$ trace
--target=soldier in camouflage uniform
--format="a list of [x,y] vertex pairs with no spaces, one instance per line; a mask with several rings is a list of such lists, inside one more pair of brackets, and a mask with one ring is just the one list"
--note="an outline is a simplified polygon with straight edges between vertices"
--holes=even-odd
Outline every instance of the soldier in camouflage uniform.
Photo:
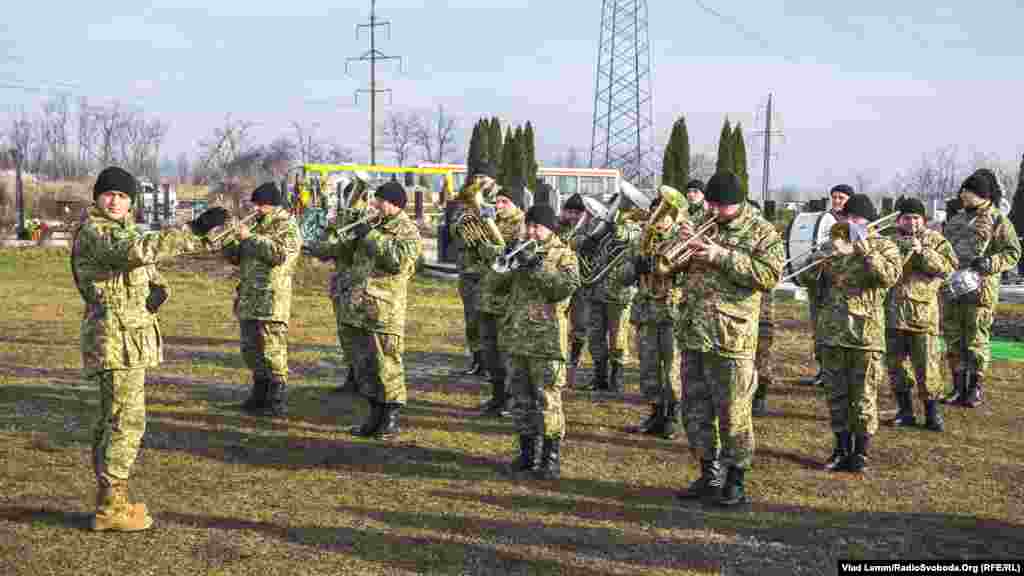
[[[779,282],[784,260],[783,242],[773,226],[755,213],[746,202],[739,177],[725,170],[715,174],[708,182],[706,192],[710,213],[716,216],[717,231],[708,238],[692,242],[696,251],[685,267],[683,309],[675,328],[680,350],[684,411],[688,439],[694,456],[701,462],[701,477],[678,497],[687,499],[701,497],[723,506],[735,506],[748,501],[745,491],[745,471],[752,464],[755,442],[751,414],[754,362],[761,297]],[[715,453],[715,430],[721,437],[721,454]],[[723,463],[727,470],[724,486],[720,474]]]
[[260,214],[252,227],[239,225],[236,236],[224,245],[223,255],[231,264],[241,267],[234,305],[234,312],[239,321],[241,354],[252,375],[252,387],[249,397],[241,406],[246,412],[272,416],[285,415],[285,396],[288,374],[287,337],[292,295],[292,277],[302,249],[302,240],[297,221],[283,205],[283,196],[274,182],[266,182],[253,191],[251,200]]
[[686,194],[688,202],[688,220],[694,225],[698,225],[706,219],[707,206],[705,199],[704,191],[705,185],[699,178],[688,181]]
[[567,310],[570,296],[580,285],[577,257],[553,232],[557,227],[554,211],[548,205],[534,205],[526,214],[527,238],[536,242],[533,248],[520,251],[516,257],[518,268],[502,276],[499,288],[508,291],[508,305],[500,337],[502,347],[509,355],[511,374],[510,382],[519,410],[516,423],[519,436],[520,455],[509,471],[518,476],[531,475],[544,479],[560,478],[560,443],[565,435],[565,419],[562,403],[567,355]]
[[646,226],[654,226],[634,242],[626,265],[625,280],[639,285],[631,307],[630,320],[638,332],[637,350],[640,367],[641,392],[652,404],[651,414],[641,424],[627,428],[627,432],[657,435],[667,439],[674,437],[680,419],[681,381],[679,377],[679,363],[673,331],[680,295],[680,289],[673,276],[657,273],[653,255],[645,253],[644,236],[650,235],[654,247],[678,235],[678,220],[686,220],[688,213],[688,203],[685,196],[666,186],[661,186],[661,195],[651,205],[652,214],[658,214],[658,208],[668,194],[671,208],[663,209],[664,216]]
[[945,298],[942,325],[946,346],[947,361],[953,377],[953,390],[944,402],[974,407],[982,401],[982,389],[990,363],[989,345],[995,309],[998,303],[1001,274],[1015,267],[1021,256],[1021,245],[1013,225],[997,208],[1003,194],[993,173],[986,169],[979,169],[964,181],[959,194],[963,210],[945,222],[944,235],[952,245],[958,259],[957,269],[970,269],[980,275],[980,286],[978,290],[955,299]]
[[[486,362],[489,370],[492,387],[492,396],[481,408],[484,415],[497,416],[508,416],[511,398],[506,385],[506,373],[507,359],[504,351],[499,345],[502,322],[507,309],[507,295],[496,290],[500,275],[488,266],[481,279],[478,310],[480,317],[480,334]],[[525,191],[522,186],[503,188],[497,193],[495,205],[496,210],[494,221],[502,236],[502,244],[483,242],[479,249],[480,253],[492,263],[504,250],[507,245],[513,244],[521,237],[524,221],[524,214],[521,208]]]
[[132,217],[132,204],[136,194],[136,183],[131,174],[117,167],[108,167],[100,173],[94,186],[94,205],[89,208],[75,233],[72,247],[71,266],[76,285],[85,303],[81,329],[81,347],[84,376],[99,389],[99,416],[94,430],[92,457],[98,492],[92,526],[94,530],[136,531],[153,525],[145,504],[129,502],[128,485],[146,427],[144,382],[146,368],[157,366],[162,359],[162,339],[156,311],[167,297],[166,287],[159,284],[155,263],[201,248],[201,236],[225,222],[228,213],[220,207],[208,210],[188,226],[144,233],[135,226]]
[[347,240],[355,245],[351,282],[339,299],[342,304],[341,317],[353,343],[354,359],[359,393],[368,399],[370,413],[364,424],[351,428],[351,433],[358,436],[388,439],[399,434],[399,413],[407,398],[403,358],[408,285],[415,273],[416,263],[422,251],[420,232],[416,224],[404,211],[408,196],[401,184],[391,181],[376,189],[373,203],[381,218],[379,225],[362,224],[353,229],[351,239]]
[[816,281],[817,274],[828,274],[831,289],[827,299],[828,307],[819,310],[818,326],[823,338],[823,364],[826,386],[829,390],[831,425],[835,438],[833,453],[825,465],[825,470],[861,472],[866,466],[870,442],[878,427],[877,390],[885,374],[883,359],[885,351],[885,301],[888,290],[898,282],[904,264],[897,245],[866,226],[878,217],[874,205],[865,194],[853,194],[845,204],[841,224],[850,231],[848,241],[841,237],[832,241],[833,247],[830,252],[816,254],[824,262],[800,274],[805,285]]
[[[569,345],[570,349],[567,370],[567,387],[575,388],[575,376],[586,341],[587,331],[587,305],[586,290],[582,286],[573,293],[568,310],[569,322]],[[564,244],[574,250],[576,241],[586,223],[580,224],[581,220],[587,217],[586,209],[581,196],[577,193],[570,196],[562,206],[559,217],[558,228],[556,234]]]
[[[774,384],[773,353],[775,321],[774,290],[766,290],[762,296],[761,300],[755,360],[755,381],[756,386],[753,398],[752,416],[762,416],[767,415],[767,392]],[[748,202],[758,215],[763,217],[763,213],[758,203],[748,199]]]
[[898,414],[891,424],[895,426],[915,426],[915,420],[911,393],[915,383],[926,413],[925,427],[934,431],[943,431],[943,419],[937,403],[943,389],[941,375],[941,353],[938,346],[939,308],[938,302],[940,285],[945,277],[955,269],[957,260],[951,244],[939,233],[926,228],[927,216],[924,204],[916,198],[901,198],[895,206],[900,215],[897,221],[899,234],[895,239],[900,250],[903,266],[899,283],[890,290],[886,302],[886,358],[891,386],[899,408]]

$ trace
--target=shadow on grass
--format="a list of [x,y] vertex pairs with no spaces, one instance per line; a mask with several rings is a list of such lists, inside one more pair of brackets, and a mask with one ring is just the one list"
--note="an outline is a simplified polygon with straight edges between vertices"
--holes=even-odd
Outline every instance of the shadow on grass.
[[[87,530],[91,528],[91,522],[92,514],[84,512],[70,512],[56,509],[58,505],[48,506],[36,506],[32,507],[18,506],[6,506],[0,505],[0,521],[4,521],[27,524],[40,524],[50,526],[63,527]],[[80,506],[80,502],[73,505]]]

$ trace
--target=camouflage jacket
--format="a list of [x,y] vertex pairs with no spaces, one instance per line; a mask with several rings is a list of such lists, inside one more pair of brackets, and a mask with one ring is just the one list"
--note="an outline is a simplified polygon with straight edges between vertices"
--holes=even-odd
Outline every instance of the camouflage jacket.
[[223,248],[223,254],[231,263],[240,266],[240,278],[234,303],[235,313],[240,320],[256,320],[289,322],[292,296],[292,277],[301,252],[302,240],[298,225],[290,213],[285,208],[279,208],[259,218],[250,230],[251,235],[244,240],[234,239]]
[[[623,275],[624,281],[638,285],[630,310],[630,322],[637,325],[652,323],[674,323],[680,299],[681,289],[678,283],[682,276],[667,276],[651,273],[637,275],[634,263],[643,255],[642,234],[632,242]],[[678,234],[679,224],[674,224],[669,230],[659,230],[654,233],[654,243],[658,244]]]
[[[631,302],[636,291],[633,280],[626,277],[626,269],[625,265],[629,252],[629,247],[640,235],[640,229],[638,225],[632,222],[623,222],[616,225],[614,231],[615,239],[611,241],[625,246],[627,258],[623,258],[599,281],[594,283],[588,287],[587,297],[592,301],[628,306]],[[602,266],[604,262],[598,262],[597,267]]]
[[782,239],[773,225],[755,213],[749,205],[743,205],[734,220],[719,224],[717,233],[710,239],[728,251],[722,258],[711,264],[690,260],[683,270],[683,286],[684,294],[679,307],[679,317],[676,323],[676,338],[683,350],[710,352],[729,358],[753,359],[756,349],[762,292],[773,290],[780,278],[785,257]]
[[900,250],[901,261],[904,262],[899,282],[890,289],[886,302],[886,312],[887,328],[938,335],[940,319],[938,303],[939,291],[943,279],[956,268],[956,256],[950,243],[938,232],[925,229],[920,233],[921,250],[915,253],[909,253],[906,239],[894,238]]
[[350,273],[348,286],[339,286],[338,315],[342,323],[372,332],[403,336],[406,322],[408,285],[416,270],[416,263],[421,253],[421,238],[417,224],[403,211],[386,219],[364,238],[350,242],[355,245],[353,266]]
[[978,305],[991,307],[998,304],[1000,276],[1002,272],[1012,269],[1021,257],[1021,245],[1013,225],[998,209],[989,202],[977,209],[960,211],[946,222],[943,233],[950,243],[958,259],[958,269],[968,268],[972,260],[980,256],[986,256],[991,259],[993,274],[982,277],[982,283],[978,295]]
[[304,247],[304,251],[310,255],[322,260],[333,260],[335,264],[335,272],[331,275],[328,286],[330,298],[335,302],[340,294],[339,286],[347,286],[350,282],[350,272],[354,259],[354,243],[348,242],[342,242],[336,231],[345,226],[356,222],[367,215],[365,205],[355,208],[344,208],[339,211],[338,216],[333,226],[329,227],[323,238],[309,246]]
[[451,225],[449,229],[449,239],[456,252],[456,266],[460,275],[481,276],[489,267],[492,261],[487,258],[488,250],[481,250],[481,245],[469,246],[464,239],[462,218],[468,211],[461,206],[451,214]]
[[577,257],[554,233],[537,249],[537,253],[543,257],[541,264],[532,270],[519,269],[500,276],[500,287],[510,293],[499,339],[499,347],[512,355],[567,360],[568,334],[568,309],[570,297],[580,285]]
[[902,269],[902,259],[899,249],[894,242],[885,237],[874,235],[865,240],[864,255],[856,251],[850,254],[834,256],[824,263],[801,274],[801,280],[806,284],[819,282],[818,275],[827,277],[828,293],[820,295],[816,329],[825,346],[881,351],[885,351],[885,302],[888,290],[898,282]]
[[[491,264],[504,251],[506,246],[512,244],[519,236],[526,215],[517,208],[513,207],[506,212],[497,214],[495,221],[501,233],[503,241],[502,245],[486,243],[480,246],[480,252]],[[497,288],[500,282],[496,276],[500,276],[492,270],[489,263],[481,279],[479,299],[477,307],[478,311],[491,314],[501,314],[505,312],[507,294],[499,292]]]
[[201,250],[204,244],[187,226],[146,233],[139,230],[130,217],[123,221],[113,220],[102,210],[95,206],[89,209],[76,234],[71,263],[85,306],[80,329],[83,366],[86,377],[107,370],[157,366],[162,359],[162,346],[157,315],[146,307],[152,290],[168,290],[154,264],[186,252]]
[[688,217],[695,227],[700,225],[707,217],[707,207],[706,202],[702,202],[698,204],[692,203],[688,203]]

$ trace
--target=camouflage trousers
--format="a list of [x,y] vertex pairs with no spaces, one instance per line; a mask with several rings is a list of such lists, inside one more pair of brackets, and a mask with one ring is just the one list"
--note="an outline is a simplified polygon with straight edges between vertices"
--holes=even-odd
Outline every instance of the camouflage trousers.
[[356,327],[344,326],[352,343],[354,371],[359,393],[363,396],[387,404],[397,404],[404,405],[407,401],[407,391],[403,361],[404,345],[404,338],[398,335],[372,332]]
[[984,377],[989,370],[991,329],[994,317],[994,308],[987,306],[980,306],[971,302],[953,301],[945,300],[943,307],[942,328],[946,346],[946,359],[952,372],[966,372],[979,373]]
[[458,281],[458,290],[463,305],[466,348],[471,352],[477,352],[481,350],[478,304],[480,295],[480,276],[476,275],[460,274]]
[[747,468],[751,465],[755,449],[755,439],[752,418],[753,373],[754,363],[752,359],[727,358],[713,353],[684,350],[681,354],[683,410],[688,441],[695,459],[711,459],[717,454],[724,465]]
[[507,375],[507,358],[504,352],[499,348],[498,339],[501,323],[501,316],[489,313],[480,313],[480,325],[481,347],[484,354],[486,364],[490,373],[492,382],[503,382]]
[[620,304],[601,302],[594,299],[587,302],[589,326],[588,336],[590,354],[595,364],[608,360],[615,365],[624,363],[626,350],[628,346],[629,330],[629,304]]
[[916,387],[918,398],[924,401],[939,399],[944,389],[941,372],[939,342],[938,336],[925,333],[911,332],[889,329],[886,334],[887,340],[886,360],[889,378],[893,393],[910,392]]
[[810,299],[809,304],[809,313],[813,336],[813,351],[814,359],[820,364],[822,361],[822,354],[824,346],[823,340],[823,336],[820,332],[817,325],[818,309],[818,305],[816,301]]
[[109,483],[112,479],[126,480],[130,478],[132,469],[139,452],[146,425],[145,390],[145,367],[122,370],[104,371],[93,375],[88,379],[99,388],[99,414],[94,428],[92,451],[94,471],[98,481]]
[[754,398],[766,398],[768,390],[774,383],[773,358],[774,330],[774,324],[761,322],[758,329],[758,339],[755,360],[756,375],[757,379]]
[[240,341],[241,353],[246,365],[253,373],[254,377],[269,379],[274,376],[283,381],[287,381],[288,373],[288,347],[287,342],[288,326],[285,322],[256,320],[241,320],[240,325]]
[[566,383],[566,362],[559,360],[513,355],[509,355],[510,379],[510,390],[516,400],[517,413],[516,420],[516,430],[521,435],[539,436],[561,439],[565,437],[565,418],[563,410],[562,393]]
[[352,342],[350,338],[349,332],[345,329],[347,318],[343,318],[341,311],[342,307],[338,306],[338,302],[332,299],[332,304],[334,308],[339,346],[345,363],[351,365],[352,361]]
[[663,405],[681,402],[682,384],[679,373],[680,363],[677,354],[672,322],[649,322],[637,326],[638,336],[637,352],[639,360],[641,393],[651,402]]
[[884,377],[883,352],[859,349],[825,346],[823,350],[823,366],[825,383],[829,393],[829,400],[831,427],[833,432],[845,432],[875,434],[878,427],[878,418],[877,395],[879,386]]
[[570,300],[570,305],[568,310],[569,326],[569,336],[570,350],[574,343],[582,352],[583,346],[587,339],[588,324],[587,320],[587,301],[582,288],[575,291]]

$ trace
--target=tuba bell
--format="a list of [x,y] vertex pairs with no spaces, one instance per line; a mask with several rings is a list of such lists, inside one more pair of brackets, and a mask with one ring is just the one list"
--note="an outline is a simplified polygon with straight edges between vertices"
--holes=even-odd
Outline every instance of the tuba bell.
[[458,197],[464,207],[464,211],[457,219],[455,225],[460,231],[467,246],[474,247],[483,242],[500,245],[504,244],[504,239],[493,218],[484,218],[482,214],[484,210],[494,210],[493,205],[485,202],[484,191],[496,190],[497,185],[493,178],[485,176],[478,176],[463,188]]

